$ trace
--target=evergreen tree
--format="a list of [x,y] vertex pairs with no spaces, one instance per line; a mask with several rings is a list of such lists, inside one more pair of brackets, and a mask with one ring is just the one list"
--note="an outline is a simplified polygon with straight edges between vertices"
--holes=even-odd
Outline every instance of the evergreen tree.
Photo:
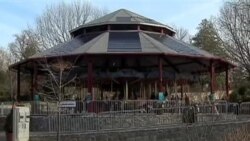
[[[226,51],[224,50],[223,45],[214,26],[212,22],[204,18],[197,28],[198,30],[197,34],[192,38],[192,41],[193,45],[207,51],[208,52],[216,56],[218,56],[224,58],[228,58],[227,55]],[[220,73],[222,74],[217,75],[216,82],[217,86],[217,89],[225,89],[225,73]],[[209,78],[206,76],[205,78],[204,76],[204,81],[203,83],[209,82]]]
[[198,29],[198,33],[194,36],[192,40],[193,40],[193,45],[194,45],[215,55],[218,56],[226,58],[227,56],[227,55],[223,48],[222,44],[219,39],[218,36],[218,34],[212,22],[206,19],[203,19],[201,23],[199,24]]

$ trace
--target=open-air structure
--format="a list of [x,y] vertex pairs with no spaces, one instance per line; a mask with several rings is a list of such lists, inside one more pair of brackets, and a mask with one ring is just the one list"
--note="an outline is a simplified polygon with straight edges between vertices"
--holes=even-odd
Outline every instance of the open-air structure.
[[[69,31],[72,36],[71,40],[36,54],[9,67],[17,72],[17,96],[20,96],[20,76],[23,74],[30,74],[31,82],[30,96],[32,100],[36,94],[39,94],[39,90],[44,88],[39,88],[38,83],[45,79],[48,74],[53,76],[53,72],[57,72],[64,71],[59,75],[54,75],[54,79],[64,81],[68,85],[63,85],[62,89],[67,86],[80,88],[80,92],[76,94],[78,98],[83,99],[89,92],[94,99],[110,99],[114,98],[126,100],[133,99],[149,99],[152,93],[162,92],[166,90],[168,85],[173,82],[177,82],[180,86],[185,83],[198,81],[199,75],[210,75],[210,91],[214,93],[215,81],[215,73],[226,72],[225,81],[226,79],[226,95],[229,93],[228,71],[235,66],[230,62],[191,45],[178,40],[174,37],[175,31],[170,27],[151,19],[145,17],[124,9],[121,9]],[[61,93],[63,91],[59,85]]]

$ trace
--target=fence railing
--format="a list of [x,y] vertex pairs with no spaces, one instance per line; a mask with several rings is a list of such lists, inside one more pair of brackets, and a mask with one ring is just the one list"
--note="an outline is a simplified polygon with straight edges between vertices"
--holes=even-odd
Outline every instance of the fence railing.
[[[163,108],[172,108],[169,112],[176,113],[182,113],[183,109],[185,106],[184,102],[178,101],[172,101],[160,102],[156,100],[130,100],[126,101],[113,100],[109,101],[93,101],[89,102],[77,101],[70,101],[75,104],[72,106],[62,106],[57,102],[45,102],[41,101],[39,102],[35,101],[25,102],[20,103],[30,107],[31,111],[31,115],[38,116],[46,115],[50,115],[58,113],[58,106],[60,106],[60,110],[62,114],[74,114],[93,113],[98,114],[118,113],[122,114],[140,111],[142,113],[147,113],[152,112],[152,109]],[[211,104],[207,104],[193,105],[198,111],[200,113],[216,113],[214,112],[223,113],[246,114],[250,114],[250,102],[244,102],[239,105],[238,103],[218,102],[213,105]],[[11,108],[11,102],[0,102],[0,116],[6,116],[9,112]]]
[[[155,126],[166,126],[176,124],[191,123],[196,122],[200,123],[209,122],[214,122],[234,120],[236,119],[237,114],[250,114],[250,102],[242,103],[241,104],[235,103],[220,102],[212,104],[208,104],[194,105],[190,106],[178,101],[173,101],[163,102],[152,100],[138,100],[120,101],[117,100],[113,101],[94,101],[90,102],[76,101],[70,101],[62,103],[54,102],[38,102],[34,101],[21,103],[23,105],[30,106],[31,110],[31,124],[30,130],[33,132],[57,132],[58,128],[58,124],[60,121],[60,133],[103,131],[106,130],[129,129],[134,128],[145,128]],[[0,114],[3,116],[7,115],[11,107],[11,103],[0,103]],[[60,110],[60,116],[58,116],[58,110]]]

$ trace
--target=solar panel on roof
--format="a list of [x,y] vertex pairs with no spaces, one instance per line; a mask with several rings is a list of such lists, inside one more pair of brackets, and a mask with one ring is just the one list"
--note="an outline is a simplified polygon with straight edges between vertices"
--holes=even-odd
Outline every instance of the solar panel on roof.
[[138,32],[111,32],[109,36],[108,51],[109,52],[141,52],[141,46]]

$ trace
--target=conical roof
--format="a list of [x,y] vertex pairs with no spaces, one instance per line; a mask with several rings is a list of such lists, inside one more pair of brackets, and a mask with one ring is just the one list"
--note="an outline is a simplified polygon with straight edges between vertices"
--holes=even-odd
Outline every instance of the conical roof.
[[[21,62],[19,62],[11,66],[17,66],[39,58],[55,58],[59,57],[92,55],[113,56],[126,54],[127,55],[143,55],[160,56],[164,56],[165,60],[170,66],[174,66],[175,71],[184,70],[188,70],[188,72],[193,72],[198,70],[203,71],[207,71],[207,66],[209,66],[211,61],[215,61],[217,65],[216,68],[218,71],[222,71],[224,66],[233,67],[234,65],[227,61],[223,59],[205,51],[199,48],[183,42],[164,32],[159,31],[137,30],[139,29],[131,30],[116,30],[111,28],[102,31],[86,32],[78,31],[78,35],[73,37],[69,42],[63,43],[39,53],[36,54]],[[124,24],[124,23],[128,22],[128,24],[135,22],[135,23],[156,25],[157,26],[164,26],[163,24],[139,15],[124,9],[121,9],[89,23],[83,26],[92,26],[101,24],[107,22],[112,23],[116,23],[120,22]],[[145,61],[143,66],[147,66],[149,63]],[[153,61],[150,64],[154,65],[158,63]],[[126,21],[126,17],[130,17],[130,20]],[[160,27],[161,30],[164,27]],[[171,58],[171,61],[167,60]],[[200,66],[200,69],[196,68]]]
[[179,41],[175,38],[168,35],[162,36],[161,34],[138,32],[139,31],[123,32],[116,32],[109,31],[97,34],[84,34],[81,36],[74,38],[70,41],[54,47],[43,52],[35,54],[31,58],[51,57],[72,55],[89,54],[108,54],[125,53],[134,54],[132,53],[141,54],[161,54],[181,56],[181,55],[186,56],[191,56],[211,58],[216,58],[215,56],[209,53],[198,48],[183,42]]
[[171,27],[161,23],[149,18],[143,16],[130,11],[125,9],[120,9],[118,10],[113,12],[95,20],[89,22],[74,29],[70,31],[71,33],[74,32],[79,29],[94,26],[108,24],[141,24],[155,26],[162,27],[167,29],[173,32],[174,32],[173,28],[171,28]]

